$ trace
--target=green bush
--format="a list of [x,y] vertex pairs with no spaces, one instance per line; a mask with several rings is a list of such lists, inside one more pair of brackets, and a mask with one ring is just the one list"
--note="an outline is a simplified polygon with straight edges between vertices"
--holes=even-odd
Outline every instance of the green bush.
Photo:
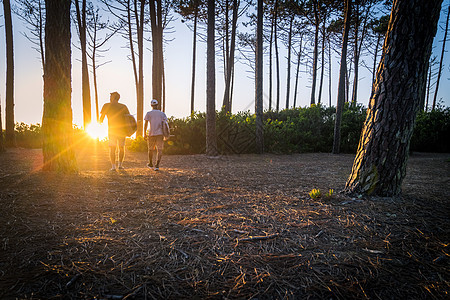
[[[284,110],[279,112],[267,111],[263,114],[265,151],[271,153],[331,152],[333,142],[335,115],[335,107],[316,106]],[[255,115],[248,112],[233,114],[218,112],[216,118],[217,145],[220,153],[255,153]],[[419,112],[416,120],[416,124],[411,142],[411,151],[442,152],[450,152],[450,108],[439,108],[431,112]],[[197,154],[205,152],[206,128],[206,113],[194,113],[190,116],[182,119],[170,118],[171,137],[165,144],[164,153],[169,154]],[[341,129],[341,153],[355,153],[357,149],[359,138],[367,110],[360,105],[354,106],[346,104],[343,111]],[[19,147],[38,148],[42,145],[40,124],[28,125],[24,123],[16,123],[16,142]],[[147,143],[141,136],[136,139],[127,139],[127,148],[132,151],[147,152]],[[74,127],[74,140],[88,141],[86,134],[82,129]]]
[[29,148],[42,148],[41,124],[35,124],[28,125],[22,122],[15,124],[15,134],[16,144],[18,147]]
[[432,112],[419,112],[417,116],[413,135],[410,147],[411,151],[432,152],[450,153],[450,108],[439,107]]

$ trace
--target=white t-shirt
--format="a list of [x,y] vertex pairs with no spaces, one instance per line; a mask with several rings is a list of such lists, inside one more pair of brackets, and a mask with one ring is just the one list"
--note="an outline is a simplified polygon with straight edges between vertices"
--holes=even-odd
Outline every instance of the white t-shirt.
[[159,110],[155,109],[152,110],[147,112],[145,116],[144,120],[149,121],[149,125],[148,136],[150,136],[163,135],[162,124],[163,121],[168,122],[167,115],[166,117],[165,113]]

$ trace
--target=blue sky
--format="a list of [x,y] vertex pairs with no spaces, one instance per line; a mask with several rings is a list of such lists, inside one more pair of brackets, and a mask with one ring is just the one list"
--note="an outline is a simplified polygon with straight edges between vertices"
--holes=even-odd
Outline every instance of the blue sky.
[[[42,93],[42,73],[39,55],[32,47],[31,43],[20,33],[25,30],[23,22],[13,14],[13,21],[15,58],[15,121],[30,124],[41,123],[43,106]],[[166,115],[182,118],[190,115],[190,96],[192,57],[192,32],[178,19],[172,23],[173,31],[169,36],[172,40],[165,47],[166,89],[167,100]],[[131,62],[127,59],[129,52],[124,39],[118,37],[111,40],[109,44],[110,49],[103,60],[112,60],[98,70],[99,100],[100,106],[109,100],[109,92],[118,91],[121,95],[121,102],[128,106],[132,114],[136,113],[135,89]],[[250,76],[250,69],[239,61],[236,65],[236,76],[233,100],[233,112],[254,110],[254,83]],[[81,90],[81,67],[79,51],[73,46],[72,51],[72,100],[73,120],[75,124],[82,125]],[[206,85],[206,45],[199,41],[197,49],[197,70],[195,111],[205,111]],[[147,41],[144,57],[144,111],[150,110],[151,90],[151,45]],[[438,97],[446,107],[450,106],[450,53],[445,53],[444,66]],[[4,27],[0,27],[0,93],[4,122],[6,61]],[[308,106],[310,101],[310,77],[303,66],[297,96],[297,106]],[[371,88],[371,74],[361,66],[358,97],[358,102],[367,107]],[[450,0],[444,0],[438,33],[434,41],[433,54],[440,57],[442,43],[445,12],[449,4]],[[216,101],[217,109],[221,106],[223,94],[223,75],[220,58],[216,56]],[[280,106],[284,108],[286,79],[285,50],[282,46],[280,54],[282,65],[282,88]],[[337,58],[334,53],[332,88],[332,104],[335,105],[337,93],[338,67]],[[264,88],[264,102],[267,109],[268,97],[268,68],[267,57],[265,57]],[[322,102],[328,105],[328,78],[325,76]],[[77,44],[78,37],[73,26],[72,33],[73,44]],[[93,86],[91,82],[92,98],[93,99]],[[2,26],[4,21],[2,16],[0,22]],[[292,81],[291,96],[294,85]],[[450,47],[447,41],[446,50]],[[294,65],[291,73],[295,73]],[[95,117],[94,105],[92,113]],[[2,6],[0,14],[3,15]]]

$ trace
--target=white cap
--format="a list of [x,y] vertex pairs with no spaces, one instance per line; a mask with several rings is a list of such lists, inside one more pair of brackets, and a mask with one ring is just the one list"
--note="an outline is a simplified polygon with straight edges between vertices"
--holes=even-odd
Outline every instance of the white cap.
[[152,106],[157,105],[158,105],[158,101],[156,99],[152,99],[154,100],[151,100],[151,104]]

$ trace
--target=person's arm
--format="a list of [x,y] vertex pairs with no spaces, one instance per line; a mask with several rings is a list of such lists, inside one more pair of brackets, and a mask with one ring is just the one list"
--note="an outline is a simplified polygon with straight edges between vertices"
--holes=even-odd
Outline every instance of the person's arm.
[[144,125],[144,139],[147,139],[147,132],[148,120],[145,120]]
[[106,108],[105,105],[102,107],[100,114],[101,112],[100,120],[99,118],[99,123],[102,124],[103,122],[104,121]]

